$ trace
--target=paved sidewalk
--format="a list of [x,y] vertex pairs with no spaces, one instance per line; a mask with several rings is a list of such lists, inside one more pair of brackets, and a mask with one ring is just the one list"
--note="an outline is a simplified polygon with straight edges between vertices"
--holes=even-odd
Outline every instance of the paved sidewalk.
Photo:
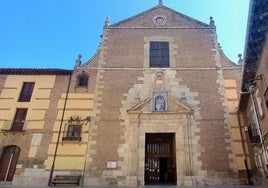
[[[266,186],[262,186],[248,185],[220,185],[218,186],[205,186],[187,187],[183,187],[184,188],[266,188]],[[0,188],[51,188],[47,186],[23,186],[5,185],[1,185],[0,183]],[[152,185],[150,186],[139,186],[136,188],[183,188],[178,186],[155,185]],[[87,188],[132,188],[134,187],[114,186],[109,186],[105,187],[101,186],[91,186]],[[55,186],[58,188],[71,187],[75,187],[73,186]],[[88,187],[83,187],[86,188]],[[267,187],[268,188],[268,184]]]

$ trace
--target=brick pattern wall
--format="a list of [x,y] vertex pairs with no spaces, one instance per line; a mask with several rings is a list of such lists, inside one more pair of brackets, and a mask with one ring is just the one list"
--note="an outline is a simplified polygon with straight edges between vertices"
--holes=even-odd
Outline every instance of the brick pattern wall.
[[[156,8],[140,15],[108,27],[104,29],[103,41],[100,50],[97,78],[95,107],[93,113],[95,112],[94,130],[91,140],[91,150],[87,161],[88,171],[88,184],[122,184],[128,182],[144,184],[142,173],[145,158],[141,156],[139,161],[132,163],[133,157],[126,151],[135,150],[135,144],[129,141],[128,135],[140,137],[138,142],[143,142],[144,137],[143,133],[131,126],[130,119],[126,111],[135,105],[137,97],[142,101],[151,99],[153,91],[167,91],[168,95],[179,100],[186,99],[185,103],[193,110],[193,116],[190,118],[193,154],[190,159],[195,161],[194,170],[194,182],[202,184],[212,184],[237,183],[237,168],[234,159],[232,138],[230,132],[228,111],[224,85],[224,78],[220,50],[215,31],[204,24],[185,17],[167,9]],[[170,44],[170,51],[171,69],[150,69],[148,65],[148,44],[149,40],[168,40]],[[157,15],[165,15],[168,24],[162,27],[153,25],[153,18]],[[179,173],[177,184],[186,186],[193,179],[184,177],[183,173]],[[117,161],[117,169],[106,169],[106,161]],[[155,79],[158,72],[163,72],[162,84],[155,83]],[[128,171],[129,164],[137,164],[139,169]],[[155,128],[146,131],[156,131],[164,130]],[[141,154],[145,152],[141,148],[136,151]],[[182,151],[177,155],[185,155]],[[187,143],[186,139],[181,141]]]

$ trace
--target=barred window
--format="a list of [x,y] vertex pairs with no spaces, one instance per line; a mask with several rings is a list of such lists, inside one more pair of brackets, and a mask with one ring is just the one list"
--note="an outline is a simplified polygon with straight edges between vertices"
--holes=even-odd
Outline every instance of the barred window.
[[63,141],[81,141],[81,135],[82,129],[82,125],[78,124],[69,124],[67,129],[67,133],[66,131],[65,134],[63,138]]
[[25,108],[18,108],[15,115],[14,120],[12,125],[11,130],[17,131],[19,130],[23,130],[24,128],[25,121],[27,113],[27,110],[29,109]]
[[77,86],[82,87],[87,87],[88,85],[88,81],[89,77],[88,74],[84,73],[80,74],[77,78]]
[[167,42],[150,42],[150,67],[170,67],[169,58],[169,43]]
[[257,89],[255,93],[255,95],[257,106],[258,114],[261,119],[264,115],[263,108],[263,104],[259,94],[259,90]]
[[66,123],[64,134],[62,140],[65,141],[81,141],[82,125],[83,125],[81,121],[81,118],[77,116],[72,116],[68,121],[67,125]]

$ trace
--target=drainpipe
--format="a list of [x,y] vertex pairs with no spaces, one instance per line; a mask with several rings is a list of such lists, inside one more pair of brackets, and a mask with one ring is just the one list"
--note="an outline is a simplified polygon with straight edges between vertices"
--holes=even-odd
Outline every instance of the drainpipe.
[[241,122],[239,114],[241,113],[239,112],[241,111],[237,110],[237,116],[238,122],[240,129],[239,127],[241,137],[242,145],[244,156],[244,160],[246,171],[248,183],[249,185],[253,185],[252,184],[250,173],[250,168],[249,170],[248,165],[246,151],[244,141],[245,141],[243,135],[241,128],[242,128]]
[[67,102],[70,86],[72,73],[70,73],[69,78],[66,94],[62,115],[59,129],[58,134],[56,145],[55,151],[54,153],[53,160],[50,173],[49,179],[48,186],[52,186],[52,180],[55,164],[56,157],[57,155],[58,147],[60,139],[61,132],[64,119],[65,112],[66,108]]
[[267,155],[264,145],[262,135],[260,128],[259,120],[258,117],[255,104],[252,93],[252,88],[248,88],[248,92],[239,92],[242,94],[250,94],[250,99],[252,104],[254,115],[256,118],[257,131],[259,135],[260,139],[260,143],[262,150],[265,162],[265,166],[266,164],[265,169],[266,167],[265,171],[267,172],[268,168],[267,170],[268,162]]

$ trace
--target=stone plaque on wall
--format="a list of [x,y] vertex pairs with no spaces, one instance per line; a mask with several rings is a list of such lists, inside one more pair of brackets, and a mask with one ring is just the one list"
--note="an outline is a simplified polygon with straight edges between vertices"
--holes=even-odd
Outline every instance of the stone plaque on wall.
[[113,161],[107,161],[107,168],[110,169],[115,169],[117,166],[117,162]]

